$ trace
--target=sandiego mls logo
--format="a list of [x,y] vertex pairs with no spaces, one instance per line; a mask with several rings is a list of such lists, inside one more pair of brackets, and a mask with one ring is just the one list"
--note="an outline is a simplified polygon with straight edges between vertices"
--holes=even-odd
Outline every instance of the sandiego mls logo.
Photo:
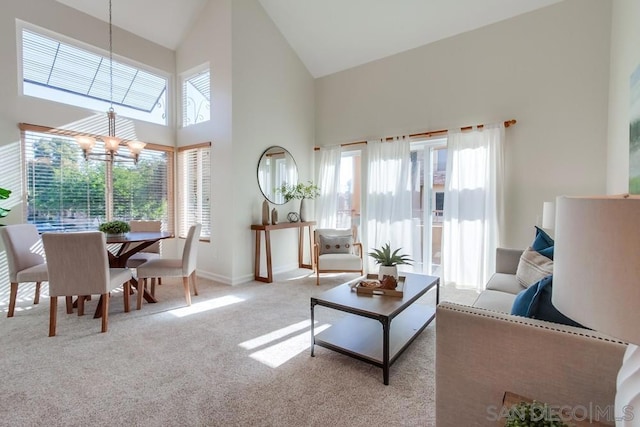
[[549,405],[534,401],[533,403],[522,403],[511,407],[490,405],[486,407],[487,421],[495,421],[509,419],[523,421],[527,421],[553,423],[566,423],[582,421],[590,422],[601,421],[632,421],[634,417],[633,407],[629,405],[622,407],[622,413],[618,417],[614,413],[614,406],[610,405],[602,406],[590,404],[589,406],[579,405],[574,406],[564,405]]

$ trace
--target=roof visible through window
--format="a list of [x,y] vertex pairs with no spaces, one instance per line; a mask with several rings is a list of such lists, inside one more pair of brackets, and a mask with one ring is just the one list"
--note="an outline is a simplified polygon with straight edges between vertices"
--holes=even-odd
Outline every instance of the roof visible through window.
[[[164,110],[167,86],[167,79],[151,73],[113,60],[113,89],[110,84],[110,63],[109,58],[23,28],[22,32],[23,78],[26,94],[38,96],[36,89],[26,90],[27,85],[36,85],[47,91],[53,90],[81,96],[86,102],[87,98],[151,114],[160,107]],[[76,103],[61,100],[70,98],[60,95],[60,101],[86,107],[86,103]],[[160,114],[164,123],[166,114]],[[157,120],[147,119],[149,121],[158,122]]]

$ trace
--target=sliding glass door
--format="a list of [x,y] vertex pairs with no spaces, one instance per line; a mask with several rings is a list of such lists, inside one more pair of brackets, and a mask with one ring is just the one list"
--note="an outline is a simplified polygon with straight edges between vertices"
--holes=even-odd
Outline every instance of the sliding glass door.
[[411,154],[412,220],[414,229],[413,252],[415,257],[414,270],[434,275],[440,275],[442,242],[444,191],[446,176],[446,164],[447,158],[446,139],[438,139],[412,142]]

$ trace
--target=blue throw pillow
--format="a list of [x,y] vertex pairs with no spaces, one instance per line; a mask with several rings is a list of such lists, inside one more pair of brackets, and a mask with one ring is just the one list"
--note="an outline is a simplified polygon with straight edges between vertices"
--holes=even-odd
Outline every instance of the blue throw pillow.
[[554,245],[554,241],[545,231],[540,228],[536,226],[536,234],[533,242],[531,246],[532,249],[547,257],[548,258],[553,260]]
[[564,315],[555,308],[552,303],[552,275],[549,275],[530,287],[536,287],[536,291],[528,308],[527,317],[548,321],[556,323],[585,328],[584,326],[576,322]]
[[514,301],[511,312],[512,315],[527,317],[530,305],[537,291],[537,282],[525,289],[519,292]]

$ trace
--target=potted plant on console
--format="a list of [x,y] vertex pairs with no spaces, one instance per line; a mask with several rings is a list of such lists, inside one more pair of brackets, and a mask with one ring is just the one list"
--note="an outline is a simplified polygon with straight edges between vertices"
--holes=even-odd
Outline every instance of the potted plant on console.
[[130,226],[127,222],[116,220],[114,221],[106,222],[99,225],[99,231],[100,231],[106,234],[113,235],[119,235],[127,233],[131,230]]
[[308,220],[305,210],[305,199],[315,199],[320,193],[320,188],[311,181],[306,184],[300,182],[294,185],[292,185],[285,183],[276,189],[276,191],[280,192],[284,197],[286,203],[293,199],[300,199],[299,221],[303,222]]
[[374,248],[369,254],[379,266],[379,280],[382,281],[385,276],[392,276],[396,279],[398,279],[398,274],[397,265],[405,264],[410,266],[413,261],[407,254],[397,254],[401,249],[400,247],[392,252],[389,242],[378,249]]

